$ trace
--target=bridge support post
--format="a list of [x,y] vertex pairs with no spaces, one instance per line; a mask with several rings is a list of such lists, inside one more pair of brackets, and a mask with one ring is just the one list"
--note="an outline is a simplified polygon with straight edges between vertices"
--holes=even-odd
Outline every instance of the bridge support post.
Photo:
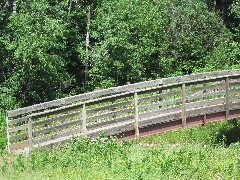
[[7,133],[7,143],[8,151],[10,154],[10,140],[9,129],[8,118],[8,114],[6,117]]
[[33,146],[32,135],[32,119],[30,116],[28,119],[28,144],[29,152],[30,152]]
[[228,120],[229,118],[229,77],[226,77],[225,82],[226,86],[225,87],[225,119]]
[[134,124],[135,134],[135,138],[138,138],[139,136],[139,132],[138,117],[138,98],[137,93],[134,93]]
[[86,104],[84,102],[82,109],[82,120],[83,118],[82,125],[82,130],[81,130],[83,134],[86,134],[87,132],[86,124],[87,118],[86,108]]
[[182,84],[182,126],[185,127],[186,127],[186,85],[184,84]]

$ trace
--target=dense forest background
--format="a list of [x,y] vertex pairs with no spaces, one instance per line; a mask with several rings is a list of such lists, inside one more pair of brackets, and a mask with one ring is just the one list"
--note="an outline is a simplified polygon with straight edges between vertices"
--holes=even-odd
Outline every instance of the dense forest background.
[[158,78],[189,74],[195,72],[240,68],[240,1],[236,0],[91,0],[86,1],[74,0],[0,0],[0,107],[1,127],[5,126],[4,118],[6,110],[21,107],[93,90],[97,88],[104,88]]

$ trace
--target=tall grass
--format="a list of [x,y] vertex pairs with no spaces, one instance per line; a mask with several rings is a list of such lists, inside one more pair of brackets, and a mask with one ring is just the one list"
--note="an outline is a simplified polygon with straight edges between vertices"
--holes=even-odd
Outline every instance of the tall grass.
[[[69,179],[165,179],[240,179],[240,144],[237,142],[239,137],[239,120],[225,121],[207,124],[206,126],[197,126],[169,132],[142,138],[132,141],[117,142],[114,138],[105,139],[100,137],[96,139],[80,138],[75,138],[64,147],[56,147],[53,149],[35,149],[28,155],[9,155],[4,152],[1,153],[0,170],[0,179]],[[172,143],[178,143],[178,146],[173,146]],[[148,145],[151,143],[155,145]]]

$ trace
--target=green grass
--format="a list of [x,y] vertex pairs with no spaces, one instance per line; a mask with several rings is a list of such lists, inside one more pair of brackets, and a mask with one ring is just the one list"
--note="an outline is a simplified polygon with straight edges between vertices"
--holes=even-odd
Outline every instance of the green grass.
[[[62,148],[58,147],[52,150],[44,149],[35,149],[29,156],[21,155],[8,155],[2,151],[2,161],[0,171],[0,179],[32,179],[121,179],[240,179],[240,145],[238,142],[240,136],[239,123],[238,119],[232,121],[223,121],[214,123],[210,123],[205,126],[196,126],[146,137],[131,141],[125,141],[121,143],[112,138],[104,142],[99,138],[94,140],[90,140],[86,138],[76,139]],[[172,146],[176,142],[178,146]]]
[[152,144],[167,143],[173,144],[186,143],[186,142],[196,144],[216,144],[223,143],[227,145],[227,146],[231,144],[231,143],[238,142],[240,141],[240,120],[236,119],[229,121],[220,121],[212,123],[209,123],[203,126],[201,125],[184,128],[166,132],[165,133],[157,134],[140,138],[135,141],[137,143],[148,143]]

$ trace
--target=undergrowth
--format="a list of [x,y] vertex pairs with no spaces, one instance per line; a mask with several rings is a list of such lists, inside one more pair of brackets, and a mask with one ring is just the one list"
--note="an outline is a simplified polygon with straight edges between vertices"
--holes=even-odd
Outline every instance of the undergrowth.
[[[205,126],[196,126],[146,137],[131,141],[118,142],[113,138],[104,138],[88,139],[87,137],[81,138],[74,137],[71,142],[63,147],[56,147],[52,149],[35,149],[28,155],[10,155],[1,151],[2,157],[0,163],[0,179],[101,179],[195,179],[240,179],[240,144],[238,143],[239,133],[239,120],[232,121],[225,121],[214,123],[210,123]],[[142,145],[143,143],[154,144],[149,146]],[[172,146],[172,143],[177,143],[179,146]]]

